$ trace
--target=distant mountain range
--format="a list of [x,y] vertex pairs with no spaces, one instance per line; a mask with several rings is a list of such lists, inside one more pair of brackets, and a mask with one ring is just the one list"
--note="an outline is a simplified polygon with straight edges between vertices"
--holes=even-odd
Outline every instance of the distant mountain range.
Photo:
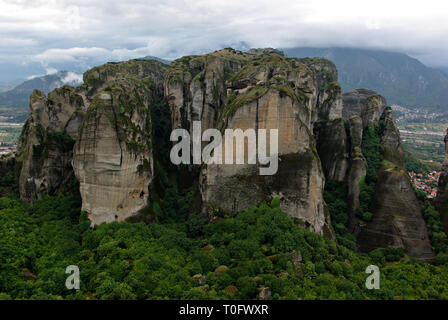
[[146,56],[141,58],[135,59],[138,60],[155,60],[167,65],[168,65],[172,62],[171,61],[157,57],[153,56]]
[[[17,109],[26,109],[26,112],[18,118],[13,120],[19,121],[27,116],[27,111],[29,104],[29,99],[30,95],[34,89],[40,90],[47,94],[54,89],[66,84],[76,87],[83,83],[83,76],[81,72],[65,71],[59,71],[55,73],[43,76],[33,77],[17,85],[18,82],[6,82],[0,83],[0,108]],[[139,60],[155,60],[167,65],[171,64],[171,61],[152,56],[146,56],[136,59]]]
[[52,90],[65,84],[68,84],[72,86],[78,86],[82,84],[82,74],[68,71],[59,71],[56,73],[39,77],[35,77],[24,82],[12,89],[4,92],[0,92],[0,108],[4,108],[27,109],[29,104],[29,97],[33,90],[37,89],[42,91],[46,94]]
[[[440,70],[427,67],[419,61],[405,54],[399,53],[360,49],[342,48],[321,48],[300,47],[296,48],[280,49],[289,57],[324,57],[334,62],[338,70],[340,83],[344,92],[359,88],[367,88],[377,91],[386,97],[388,104],[397,104],[411,108],[422,108],[434,111],[448,113],[448,67]],[[11,84],[0,84],[0,108],[28,109],[29,96],[34,89],[38,89],[46,93],[65,84],[76,86],[82,84],[82,74],[77,72],[61,71],[53,74],[30,79],[11,89]],[[156,60],[168,65],[171,61],[152,56],[146,56],[136,60]]]
[[339,81],[344,92],[357,88],[367,88],[375,90],[386,97],[388,104],[397,104],[412,108],[423,108],[440,112],[448,112],[448,68],[444,70],[439,70],[427,67],[419,61],[405,54],[372,50],[341,48],[319,48],[302,47],[296,48],[281,49],[288,57],[324,57],[336,63],[339,75]]

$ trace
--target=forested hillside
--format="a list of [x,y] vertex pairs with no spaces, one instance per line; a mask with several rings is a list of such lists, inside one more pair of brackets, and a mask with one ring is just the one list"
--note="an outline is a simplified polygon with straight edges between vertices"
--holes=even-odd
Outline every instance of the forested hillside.
[[[255,206],[236,215],[223,216],[213,223],[207,223],[205,217],[197,214],[189,218],[170,216],[165,208],[160,210],[159,223],[153,224],[138,223],[102,224],[91,229],[86,214],[80,212],[80,200],[75,191],[45,197],[31,205],[18,200],[15,195],[0,197],[0,299],[254,299],[258,298],[287,299],[448,299],[448,265],[442,255],[432,264],[412,261],[404,255],[403,250],[389,249],[378,249],[368,254],[360,254],[355,247],[349,248],[296,225],[279,207],[278,199]],[[379,290],[368,290],[365,286],[367,275],[364,270],[371,264],[378,265],[381,273],[381,286]],[[69,290],[65,287],[66,269],[68,265],[77,265],[80,270],[81,281],[80,290]],[[333,216],[338,214],[335,210],[339,206],[328,196]],[[3,192],[12,181],[2,180]],[[436,212],[428,219],[439,219]],[[164,203],[166,209],[176,204]]]

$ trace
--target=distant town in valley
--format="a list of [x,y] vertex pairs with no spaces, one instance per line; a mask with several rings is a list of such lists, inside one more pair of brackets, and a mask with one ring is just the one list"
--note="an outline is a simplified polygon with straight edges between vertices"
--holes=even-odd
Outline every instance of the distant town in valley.
[[16,152],[17,148],[17,142],[20,135],[22,129],[23,123],[16,123],[0,122],[0,156],[1,156]]
[[402,141],[403,147],[406,152],[422,162],[425,166],[425,170],[418,170],[422,172],[415,172],[409,169],[409,174],[413,183],[417,190],[424,192],[428,198],[435,198],[437,194],[437,185],[444,159],[445,150],[444,139],[448,125],[448,114],[432,112],[422,108],[417,110],[403,107],[398,105],[391,105],[397,118],[397,123]]
[[409,172],[409,174],[413,183],[417,190],[424,192],[427,196],[427,197],[431,199],[437,197],[437,186],[441,171],[432,171],[426,174],[420,173]]

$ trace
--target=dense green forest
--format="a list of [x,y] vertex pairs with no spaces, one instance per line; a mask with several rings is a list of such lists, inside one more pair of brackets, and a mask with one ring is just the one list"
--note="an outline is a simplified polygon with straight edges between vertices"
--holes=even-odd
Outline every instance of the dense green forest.
[[[257,299],[261,292],[265,298],[278,299],[448,299],[448,241],[441,224],[439,215],[425,198],[425,216],[436,258],[431,264],[411,260],[400,250],[390,248],[378,249],[368,254],[359,253],[355,237],[348,232],[347,195],[346,187],[332,180],[327,181],[324,196],[337,238],[336,242],[305,229],[300,222],[290,218],[279,208],[280,200],[276,198],[242,212],[228,215],[218,213],[211,222],[205,216],[195,213],[195,184],[185,168],[173,168],[166,159],[166,146],[161,142],[155,151],[155,178],[150,191],[152,203],[129,222],[104,224],[91,228],[87,215],[81,211],[81,202],[75,180],[67,189],[54,196],[45,195],[33,204],[26,203],[18,199],[16,182],[12,173],[0,178],[0,235],[0,299]],[[364,208],[368,209],[370,189],[376,183],[376,173],[382,154],[379,137],[381,126],[377,126],[367,133],[363,142],[363,150],[368,166],[368,173],[362,189],[366,194]],[[78,266],[80,271],[80,290],[66,289],[66,268],[70,265]],[[377,265],[380,270],[380,290],[366,289],[365,282],[369,275],[365,271],[369,265]],[[155,126],[155,140],[166,141],[167,126],[162,123]],[[165,109],[160,101],[154,111],[160,113]],[[359,216],[366,219],[365,213]]]
[[[145,224],[144,222],[103,224],[92,229],[86,215],[80,211],[80,200],[76,195],[60,193],[56,196],[45,196],[31,205],[23,202],[11,195],[0,198],[0,298],[6,299],[256,299],[262,287],[269,288],[274,299],[448,299],[448,266],[437,262],[433,264],[412,261],[405,256],[402,250],[378,249],[366,255],[311,232],[297,225],[280,210],[277,197],[269,204],[264,203],[236,215],[224,216],[212,224],[200,215],[194,215],[186,221]],[[67,265],[76,265],[80,268],[81,284],[80,290],[68,290],[65,286]],[[368,290],[365,286],[367,275],[364,270],[371,264],[378,265],[381,273],[379,290]],[[437,213],[427,211],[427,218],[437,220]]]

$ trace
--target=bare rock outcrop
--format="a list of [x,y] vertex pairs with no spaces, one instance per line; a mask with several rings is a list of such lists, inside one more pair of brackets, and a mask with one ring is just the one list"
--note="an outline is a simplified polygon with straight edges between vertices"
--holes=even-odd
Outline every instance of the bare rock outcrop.
[[448,232],[448,128],[447,133],[444,140],[445,142],[445,158],[441,174],[438,183],[438,188],[437,197],[435,203],[436,207],[439,212],[443,224],[446,232]]
[[152,124],[150,108],[155,94],[163,93],[163,74],[165,66],[156,61],[138,60],[132,60],[122,63],[110,63],[91,69],[84,74],[84,84],[77,88],[66,86],[54,90],[46,97],[42,92],[36,91],[30,97],[30,116],[25,125],[19,141],[16,161],[19,174],[19,189],[22,200],[33,201],[39,198],[42,192],[53,194],[61,189],[73,176],[74,170],[80,185],[80,191],[83,202],[83,210],[88,212],[93,224],[118,220],[121,221],[134,214],[148,202],[148,187],[152,178],[152,161],[151,146]]
[[82,118],[85,107],[83,99],[74,88],[67,86],[53,90],[47,97],[42,92],[35,90],[30,98],[30,115],[24,126],[18,145],[18,152],[16,158],[20,197],[26,201],[33,201],[41,197],[41,192],[53,193],[58,191],[72,176],[73,172],[71,166],[72,150],[77,134],[75,128]]
[[319,121],[314,124],[314,132],[316,139],[317,149],[325,175],[326,179],[333,179],[339,182],[345,182],[350,163],[348,138],[343,118],[339,118],[332,121]]
[[359,206],[360,182],[366,175],[366,161],[362,152],[362,142],[363,126],[362,119],[356,115],[352,115],[349,120],[350,153],[350,167],[347,179],[348,193],[347,195],[349,215],[350,218],[349,223],[349,230],[354,233],[357,224],[357,220],[355,213]]
[[[107,64],[91,69],[84,74],[84,84],[77,88],[66,86],[53,91],[47,96],[36,90],[30,98],[30,116],[22,132],[15,161],[21,198],[27,201],[39,199],[41,192],[54,193],[61,190],[74,175],[79,182],[83,210],[87,212],[93,224],[116,221],[120,222],[136,214],[151,202],[150,189],[154,179],[155,152],[152,128],[158,120],[151,110],[158,99],[165,97],[170,113],[172,127],[193,131],[193,121],[201,121],[203,131],[209,128],[226,129],[268,129],[278,129],[278,169],[275,175],[260,175],[261,164],[248,164],[247,145],[245,141],[245,164],[208,164],[191,166],[198,174],[198,206],[212,218],[216,211],[236,212],[279,196],[281,207],[287,214],[319,234],[334,238],[328,209],[322,197],[326,179],[332,179],[348,186],[348,204],[350,212],[350,230],[356,234],[364,251],[384,246],[405,247],[412,258],[427,260],[432,254],[420,207],[406,172],[404,156],[392,111],[385,107],[387,101],[374,91],[359,88],[342,96],[335,65],[326,59],[290,59],[272,50],[257,50],[246,53],[232,49],[224,49],[210,54],[180,58],[167,66],[155,61],[141,60]],[[384,124],[381,136],[384,155],[371,205],[373,220],[363,227],[354,215],[359,205],[360,182],[366,175],[366,160],[363,154],[363,133],[369,128]],[[448,179],[442,174],[438,202],[444,208],[444,182]],[[225,155],[225,140],[222,151]]]
[[348,192],[347,196],[349,215],[349,230],[356,235],[359,231],[358,226],[358,220],[355,213],[359,206],[360,183],[366,175],[366,160],[363,154],[362,148],[363,132],[366,127],[371,127],[380,120],[380,117],[386,106],[386,100],[375,91],[361,88],[353,90],[342,95],[343,99],[342,117],[348,122],[348,141],[350,152],[349,168],[347,174],[346,180]]
[[418,260],[431,260],[434,256],[431,247],[425,223],[422,216],[422,210],[411,184],[405,165],[405,157],[394,115],[391,109],[387,108],[384,112],[381,120],[384,127],[382,135],[383,161],[378,173],[378,179],[370,208],[374,219],[361,229],[358,238],[361,250],[367,252],[377,248],[388,247],[405,248],[409,256]]
[[181,58],[172,62],[167,70],[165,74],[164,86],[165,94],[169,103],[172,120],[173,128],[183,128],[190,129],[191,121],[202,121],[202,130],[215,127],[220,109],[226,102],[227,90],[226,80],[236,73],[251,59],[253,59],[253,55],[230,49],[224,49],[211,54],[196,56],[189,56]]
[[108,82],[108,89],[97,94],[90,105],[79,131],[79,136],[74,147],[73,166],[75,174],[80,184],[80,191],[83,202],[82,209],[87,212],[93,224],[99,224],[103,222],[122,221],[136,213],[147,204],[149,193],[148,189],[153,177],[153,169],[150,108],[152,103],[150,79],[141,79],[129,77]]
[[278,129],[279,139],[278,153],[280,158],[277,173],[272,176],[263,176],[259,174],[259,165],[247,165],[247,148],[245,164],[225,165],[210,164],[202,167],[200,182],[200,189],[204,211],[211,213],[215,210],[230,212],[237,212],[276,196],[281,198],[281,208],[291,216],[299,219],[314,231],[332,237],[332,231],[322,195],[325,179],[313,134],[314,121],[320,114],[327,119],[334,120],[341,117],[342,106],[340,88],[335,82],[337,78],[336,69],[332,63],[323,59],[290,59],[275,53],[251,55],[225,49],[205,56],[183,58],[172,63],[165,79],[165,93],[169,100],[174,126],[190,129],[193,120],[202,120],[202,131],[208,128],[231,129]]
[[328,60],[318,59],[307,59],[300,60],[315,71],[316,77],[317,90],[312,103],[316,110],[313,115],[313,131],[316,141],[316,146],[325,175],[325,179],[333,179],[340,182],[345,181],[349,164],[349,160],[348,139],[342,113],[343,106],[342,99],[341,88],[337,81],[338,74],[335,65]]

